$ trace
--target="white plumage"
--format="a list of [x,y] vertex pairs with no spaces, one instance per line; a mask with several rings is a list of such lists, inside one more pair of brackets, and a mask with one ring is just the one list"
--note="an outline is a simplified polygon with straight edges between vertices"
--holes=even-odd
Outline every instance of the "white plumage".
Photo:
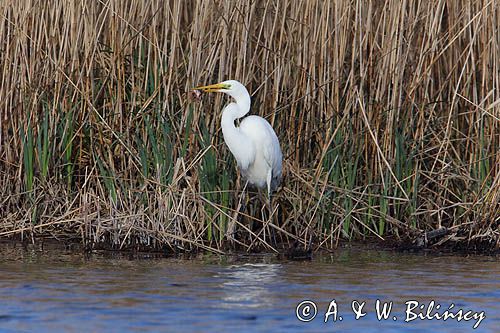
[[234,80],[230,80],[215,84],[196,88],[194,89],[209,92],[222,92],[232,97],[235,101],[230,103],[223,109],[221,123],[224,140],[237,162],[243,177],[251,184],[259,188],[267,188],[269,197],[274,190],[279,186],[282,174],[282,154],[279,142],[276,134],[269,122],[261,117],[253,115],[247,117],[242,120],[239,127],[235,127],[235,120],[243,117],[250,111],[250,96],[247,90],[240,82]]

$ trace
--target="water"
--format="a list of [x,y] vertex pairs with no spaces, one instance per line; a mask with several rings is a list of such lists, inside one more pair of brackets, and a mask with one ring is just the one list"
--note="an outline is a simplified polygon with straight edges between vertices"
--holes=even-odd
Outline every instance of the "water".
[[[368,249],[340,249],[332,255],[317,256],[311,261],[300,262],[279,260],[273,256],[252,256],[224,257],[204,255],[194,259],[148,258],[134,259],[95,254],[89,257],[64,251],[28,251],[2,245],[0,249],[0,332],[36,331],[99,332],[148,331],[171,332],[235,332],[297,332],[354,331],[371,332],[428,331],[453,332],[472,331],[482,311],[485,318],[479,321],[478,332],[498,331],[500,324],[500,262],[498,257],[406,254]],[[414,320],[405,322],[407,302],[414,300],[427,307],[435,300],[431,314],[442,313],[453,303],[452,312],[471,310],[469,321],[453,319]],[[316,317],[308,322],[300,322],[296,316],[296,306],[304,300],[314,301],[317,309]],[[388,320],[377,320],[375,305],[377,300],[394,303]],[[353,301],[366,302],[361,311],[367,314],[356,321],[351,305]],[[328,317],[328,323],[323,322],[330,303],[337,313]],[[301,308],[298,312],[301,316],[307,314],[307,309]],[[311,304],[309,316],[314,309]],[[437,303],[442,307],[436,311]]]

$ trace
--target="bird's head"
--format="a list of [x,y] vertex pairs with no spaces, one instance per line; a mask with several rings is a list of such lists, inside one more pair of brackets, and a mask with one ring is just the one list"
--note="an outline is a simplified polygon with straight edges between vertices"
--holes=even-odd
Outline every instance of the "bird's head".
[[248,95],[247,89],[239,82],[235,80],[229,80],[214,84],[209,85],[205,86],[200,86],[193,89],[204,92],[220,92],[225,93],[231,96],[236,99],[243,95]]

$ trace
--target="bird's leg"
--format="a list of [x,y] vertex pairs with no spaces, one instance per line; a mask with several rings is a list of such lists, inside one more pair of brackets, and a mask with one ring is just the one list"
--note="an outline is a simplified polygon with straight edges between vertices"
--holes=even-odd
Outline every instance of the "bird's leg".
[[[272,197],[272,196],[271,193],[268,197],[268,202],[270,221],[271,223],[273,219],[274,208],[273,210]],[[272,241],[274,247],[277,248],[276,233],[276,231],[273,226],[271,229],[271,233]]]
[[[268,194],[266,202],[267,204],[269,214],[269,218],[267,224],[269,224],[273,219],[273,215],[272,194],[271,186],[272,180],[272,170],[269,170],[267,176],[267,194]],[[270,235],[272,239],[273,246],[276,248],[277,247],[276,236],[276,232],[272,226],[271,230]]]
[[267,219],[265,215],[265,211],[264,204],[261,208],[261,217],[263,222],[261,232],[264,235],[262,236],[264,241],[266,240],[266,235],[267,223]]
[[[272,222],[273,220],[274,214],[274,210],[272,202],[272,196],[273,195],[269,194],[267,204],[269,215],[268,224]],[[273,247],[277,248],[276,233],[276,231],[274,227],[271,227],[270,234],[271,239],[272,237],[272,243]]]
[[272,196],[268,195],[266,199],[265,196],[260,189],[258,192],[260,201],[262,202],[261,213],[263,223],[262,227],[263,237],[264,241],[266,238],[266,233],[269,234],[270,239],[274,248],[277,248],[276,236],[274,228],[275,227],[269,226],[273,219]]
[[[236,209],[233,214],[232,218],[229,223],[226,233],[226,237],[231,240],[234,240],[235,229],[237,218],[239,213],[245,210],[245,205],[246,207],[245,200],[245,193],[248,183],[248,181],[246,181],[242,191],[239,196],[238,204]],[[239,172],[238,175],[237,183],[240,184],[240,181]]]
[[246,181],[240,196],[239,205],[241,207],[240,212],[245,212],[246,210],[247,199],[246,196],[246,192],[245,192],[247,188],[248,184],[248,180]]

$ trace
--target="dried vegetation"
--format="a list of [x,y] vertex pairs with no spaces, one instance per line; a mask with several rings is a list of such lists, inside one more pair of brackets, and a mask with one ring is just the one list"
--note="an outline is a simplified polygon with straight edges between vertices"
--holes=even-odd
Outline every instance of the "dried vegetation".
[[[0,11],[0,239],[19,237],[33,241],[45,237],[83,242],[89,247],[225,251],[231,243],[246,251],[275,248],[269,236],[275,234],[278,243],[311,245],[315,248],[333,248],[341,239],[390,238],[418,246],[446,245],[495,249],[499,247],[500,199],[500,3],[496,1],[441,0],[437,1],[291,1],[264,0],[252,1],[149,1],[125,0],[67,1],[3,0]],[[240,209],[236,166],[223,142],[219,124],[220,111],[227,100],[221,96],[194,103],[188,93],[192,87],[232,78],[244,82],[253,94],[252,113],[266,117],[277,131],[284,153],[284,182],[275,199],[277,206],[272,221],[265,221],[256,198],[249,199],[245,209]],[[229,243],[228,227],[235,227],[238,236]]]

